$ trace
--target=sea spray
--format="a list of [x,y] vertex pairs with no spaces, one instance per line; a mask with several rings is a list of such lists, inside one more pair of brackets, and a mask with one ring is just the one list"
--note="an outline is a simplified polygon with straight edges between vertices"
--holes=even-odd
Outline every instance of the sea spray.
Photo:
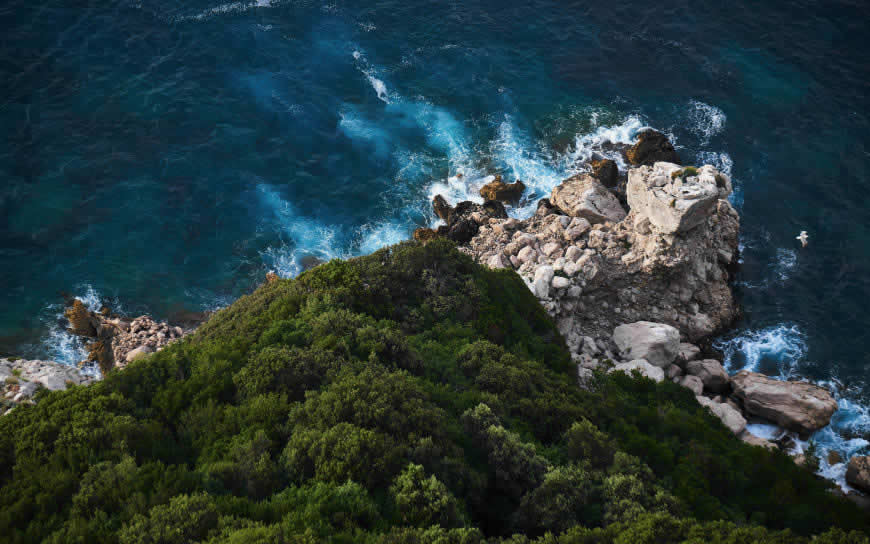
[[793,374],[797,366],[807,351],[807,347],[804,335],[796,324],[786,323],[758,330],[747,330],[729,338],[720,338],[714,342],[714,347],[724,353],[723,366],[732,373],[742,370],[747,370],[777,376],[781,379],[789,379]]

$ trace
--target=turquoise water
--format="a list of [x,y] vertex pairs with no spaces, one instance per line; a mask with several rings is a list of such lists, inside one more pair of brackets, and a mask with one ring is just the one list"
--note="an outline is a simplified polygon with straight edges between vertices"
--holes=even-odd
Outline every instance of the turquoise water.
[[[466,198],[487,174],[522,178],[530,187],[526,202],[510,212],[518,216],[576,168],[592,143],[608,138],[627,142],[644,125],[669,133],[686,163],[712,163],[732,174],[737,188],[734,200],[743,217],[743,261],[737,289],[746,314],[737,332],[720,341],[730,367],[827,382],[843,400],[834,428],[819,440],[846,453],[866,450],[870,428],[868,371],[870,264],[867,87],[866,11],[861,2],[627,3],[617,6],[533,0],[528,2],[330,2],[262,0],[257,2],[11,1],[0,8],[0,140],[0,351],[75,362],[81,349],[57,324],[63,291],[134,314],[147,312],[159,318],[223,306],[261,281],[269,269],[291,277],[309,260],[362,254],[409,237],[415,227],[432,223],[429,196],[444,191],[453,202]],[[794,238],[801,229],[810,232],[810,246],[803,251]]]

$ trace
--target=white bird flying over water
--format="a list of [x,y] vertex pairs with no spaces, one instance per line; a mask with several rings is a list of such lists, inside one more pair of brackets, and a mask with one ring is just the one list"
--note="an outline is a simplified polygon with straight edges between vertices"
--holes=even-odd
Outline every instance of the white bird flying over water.
[[801,231],[799,235],[795,238],[798,240],[802,243],[802,247],[807,247],[808,243],[808,235],[806,231]]

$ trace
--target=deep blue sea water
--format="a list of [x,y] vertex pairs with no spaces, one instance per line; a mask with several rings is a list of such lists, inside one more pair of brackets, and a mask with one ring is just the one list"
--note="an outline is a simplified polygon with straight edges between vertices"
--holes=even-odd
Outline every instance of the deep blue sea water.
[[[440,1],[319,2],[315,1],[9,0],[0,10],[0,352],[52,358],[72,363],[81,358],[80,347],[57,323],[64,291],[133,314],[147,312],[159,318],[223,306],[261,281],[269,269],[291,277],[310,259],[362,254],[409,237],[414,228],[434,222],[428,198],[441,191],[454,201],[468,197],[487,175],[498,173],[527,182],[529,205],[576,169],[592,143],[608,139],[628,142],[643,125],[669,133],[686,163],[712,163],[732,174],[737,188],[734,201],[742,216],[743,261],[737,289],[746,314],[739,330],[719,341],[731,369],[752,368],[771,374],[824,381],[836,389],[842,407],[833,426],[816,438],[846,454],[868,450],[870,390],[870,216],[868,158],[868,11],[863,2],[690,2]],[[802,250],[794,238],[801,229],[810,232],[810,247]],[[830,476],[842,475],[842,467],[822,465]]]

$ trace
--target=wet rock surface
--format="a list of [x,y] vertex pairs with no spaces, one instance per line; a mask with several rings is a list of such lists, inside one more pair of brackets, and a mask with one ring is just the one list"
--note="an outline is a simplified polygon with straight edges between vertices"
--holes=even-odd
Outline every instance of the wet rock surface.
[[850,460],[847,468],[846,477],[847,483],[865,492],[870,492],[870,456],[853,456]]
[[662,161],[680,164],[680,160],[673,146],[664,134],[654,130],[646,130],[641,132],[637,136],[637,142],[625,151],[625,155],[628,161],[633,165],[648,165],[658,161]]
[[837,402],[828,390],[806,382],[786,381],[777,380],[755,372],[742,371],[731,378],[735,396],[739,399],[748,413],[759,416],[776,423],[784,428],[804,434],[808,434],[827,426],[837,407]]
[[486,184],[479,190],[479,194],[486,200],[500,201],[506,203],[515,203],[519,200],[526,188],[525,184],[521,181],[517,180],[513,183],[505,183],[499,175],[494,180]]

